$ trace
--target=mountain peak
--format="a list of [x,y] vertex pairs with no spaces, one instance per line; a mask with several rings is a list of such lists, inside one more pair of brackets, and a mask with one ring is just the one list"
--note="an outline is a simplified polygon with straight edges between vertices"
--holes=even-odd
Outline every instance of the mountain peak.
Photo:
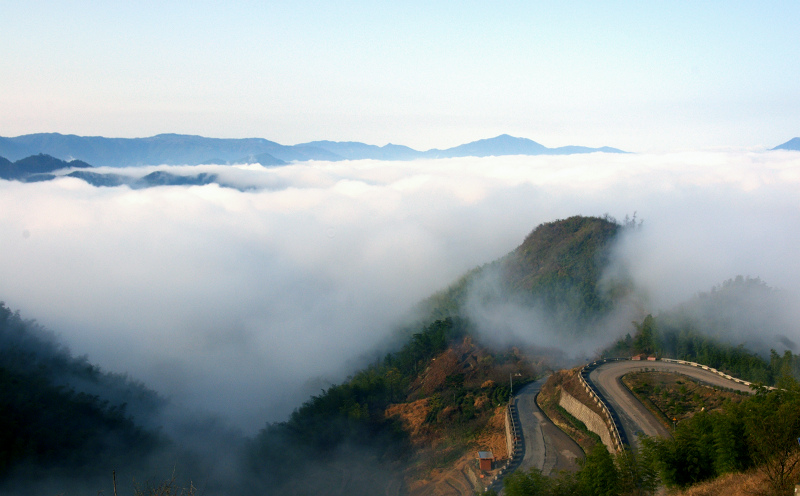
[[477,157],[499,156],[510,155],[536,155],[546,153],[548,148],[536,142],[526,138],[519,138],[511,136],[507,134],[503,134],[492,138],[482,139],[444,150],[430,150],[426,153],[430,156],[439,158],[472,156]]
[[796,137],[786,142],[771,149],[773,150],[789,150],[800,151],[800,137]]
[[0,179],[13,180],[27,180],[25,181],[48,179],[53,177],[47,175],[57,170],[71,168],[91,168],[92,166],[80,160],[64,161],[42,153],[15,161],[17,162],[12,162],[4,158],[0,157]]

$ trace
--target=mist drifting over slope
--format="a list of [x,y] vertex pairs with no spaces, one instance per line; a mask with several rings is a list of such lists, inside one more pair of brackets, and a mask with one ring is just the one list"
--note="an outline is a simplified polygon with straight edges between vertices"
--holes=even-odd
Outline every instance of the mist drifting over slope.
[[[800,245],[800,152],[768,152],[699,152],[658,155],[611,155],[469,158],[390,163],[373,161],[300,163],[278,168],[209,166],[146,168],[180,174],[207,172],[245,191],[215,185],[162,187],[134,190],[127,187],[97,188],[71,177],[33,184],[0,181],[0,299],[55,331],[76,352],[109,370],[125,371],[182,404],[229,418],[251,432],[267,421],[280,420],[309,395],[355,370],[386,342],[395,327],[419,300],[444,287],[465,271],[510,252],[537,224],[577,214],[623,216],[636,212],[645,222],[636,235],[623,238],[616,251],[656,312],[738,274],[759,277],[772,286],[800,294],[800,269],[795,248]],[[143,169],[114,170],[120,174],[141,174]]]

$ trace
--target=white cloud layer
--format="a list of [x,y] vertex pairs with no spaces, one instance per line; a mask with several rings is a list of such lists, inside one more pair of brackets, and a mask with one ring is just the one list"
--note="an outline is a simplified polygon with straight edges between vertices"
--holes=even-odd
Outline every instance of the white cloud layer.
[[494,259],[515,248],[537,224],[577,214],[625,216],[636,211],[645,224],[639,235],[622,243],[620,253],[629,258],[634,277],[649,292],[653,311],[669,306],[738,274],[762,277],[769,285],[800,293],[800,152],[700,152],[662,155],[621,155],[601,154],[548,157],[473,158],[389,163],[370,161],[296,164],[280,168],[204,166],[200,168],[160,167],[174,173],[214,172],[226,183],[257,188],[247,193],[214,185],[131,190],[127,187],[95,188],[73,178],[30,184],[0,181],[0,299],[57,332],[72,349],[111,371],[125,371],[185,405],[225,415],[249,431],[282,418],[327,380],[340,381],[386,340],[397,322],[419,301],[471,268]]

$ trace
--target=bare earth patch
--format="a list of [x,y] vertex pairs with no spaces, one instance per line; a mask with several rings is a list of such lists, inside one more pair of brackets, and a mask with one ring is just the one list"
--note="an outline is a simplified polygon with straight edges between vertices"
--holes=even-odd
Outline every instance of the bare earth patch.
[[425,430],[424,422],[429,411],[428,398],[418,400],[408,403],[396,404],[390,405],[385,412],[386,417],[399,416],[403,424],[404,428],[409,434],[412,440],[415,444],[422,441]]
[[[470,337],[466,337],[429,361],[410,385],[405,402],[389,405],[384,412],[385,417],[397,417],[408,434],[414,450],[404,477],[408,494],[412,496],[435,495],[473,495],[488,486],[508,457],[505,430],[505,401],[498,402],[498,390],[504,399],[508,392],[499,388],[509,384],[511,374],[521,374],[520,383],[537,375],[538,365],[530,361],[517,349],[511,349],[501,355],[494,355],[474,343]],[[480,472],[477,456],[477,451],[492,451],[496,461],[494,471]]]
[[[427,398],[408,403],[392,405],[386,409],[386,416],[399,416],[413,443],[418,448],[417,461],[405,476],[410,496],[440,495],[474,495],[476,491],[482,491],[508,456],[505,433],[505,407],[497,407],[489,421],[466,454],[460,454],[461,450],[426,427],[425,420],[429,410]],[[496,469],[490,472],[481,472],[478,468],[476,456],[479,451],[492,451],[498,461]]]

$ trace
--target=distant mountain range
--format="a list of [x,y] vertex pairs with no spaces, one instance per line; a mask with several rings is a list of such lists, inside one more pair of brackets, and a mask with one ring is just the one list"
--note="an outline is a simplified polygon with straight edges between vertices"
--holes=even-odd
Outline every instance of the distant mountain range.
[[786,142],[773,148],[772,150],[789,150],[800,151],[800,137],[796,137]]
[[405,146],[389,144],[382,147],[356,142],[317,141],[289,146],[259,138],[237,139],[223,139],[173,134],[162,134],[147,138],[122,138],[86,137],[53,133],[43,133],[12,137],[0,137],[0,155],[12,161],[33,155],[44,154],[66,161],[78,159],[97,166],[180,165],[252,163],[268,166],[297,161],[319,160],[332,161],[368,159],[383,160],[411,160],[425,158],[479,157],[513,155],[561,155],[592,152],[625,153],[621,150],[609,147],[594,148],[578,146],[550,148],[528,139],[503,135],[441,150],[418,151]]
[[[404,146],[388,144],[382,147],[356,142],[317,141],[291,146],[287,146],[261,139],[220,139],[178,135],[160,135],[150,138],[123,139],[53,134],[23,135],[16,138],[0,138],[0,179],[28,182],[47,181],[63,175],[77,178],[95,186],[111,187],[125,185],[135,189],[169,185],[201,185],[213,183],[237,189],[242,187],[225,183],[214,173],[177,174],[166,171],[155,171],[140,177],[134,175],[91,171],[94,166],[184,165],[258,163],[265,166],[279,166],[294,161],[321,160],[331,161],[369,159],[378,160],[411,160],[423,158],[479,157],[513,155],[562,155],[597,152],[612,153],[628,153],[611,147],[593,148],[574,146],[548,148],[531,140],[503,135],[442,150],[434,149],[422,152]],[[793,139],[771,150],[800,150],[800,138]],[[210,159],[200,159],[208,156],[218,157]],[[40,150],[29,155],[32,150]]]
[[27,182],[34,182],[53,179],[55,176],[52,172],[68,168],[75,168],[79,169],[90,168],[93,166],[79,160],[74,160],[70,162],[64,161],[45,154],[34,155],[12,162],[0,155],[0,179],[13,180],[21,180]]

